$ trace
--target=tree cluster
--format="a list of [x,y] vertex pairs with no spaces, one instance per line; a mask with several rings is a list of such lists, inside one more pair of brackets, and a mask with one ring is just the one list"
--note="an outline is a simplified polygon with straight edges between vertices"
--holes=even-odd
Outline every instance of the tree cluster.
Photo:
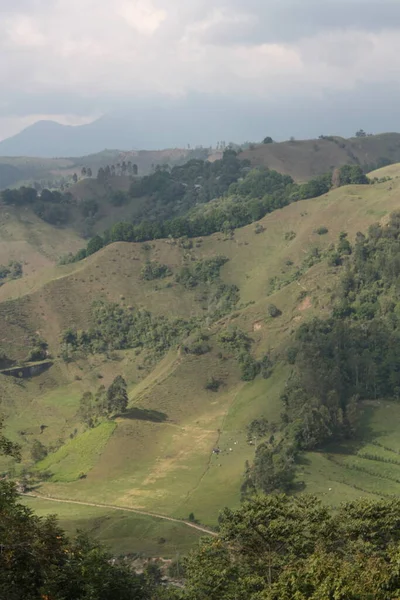
[[220,516],[218,537],[204,539],[185,561],[186,586],[181,597],[185,600],[233,600],[240,597],[249,600],[319,600],[330,598],[341,600],[392,600],[400,594],[400,579],[398,565],[400,553],[400,503],[398,499],[384,500],[376,502],[364,499],[345,504],[334,512],[325,507],[314,497],[293,497],[269,495],[245,503],[237,510],[225,509]]
[[80,419],[87,427],[91,428],[96,426],[102,418],[111,418],[114,416],[123,414],[127,411],[128,402],[127,385],[122,375],[117,375],[107,390],[104,385],[100,387],[94,395],[92,392],[85,392],[81,398],[78,412]]

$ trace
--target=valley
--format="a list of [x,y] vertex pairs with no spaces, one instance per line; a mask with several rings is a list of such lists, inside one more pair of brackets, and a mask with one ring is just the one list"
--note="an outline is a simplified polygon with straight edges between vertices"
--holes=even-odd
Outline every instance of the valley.
[[[34,496],[23,500],[40,515],[56,512],[67,531],[83,527],[119,553],[135,552],[170,558],[192,546],[202,533],[182,521],[193,522],[207,529],[217,527],[221,507],[239,507],[246,465],[253,465],[259,446],[283,443],[283,395],[295,369],[286,357],[300,327],[317,317],[328,318],[336,304],[345,266],[334,265],[332,257],[342,238],[352,243],[378,221],[386,227],[389,215],[399,209],[400,167],[394,164],[369,174],[375,184],[343,185],[315,198],[299,199],[274,210],[249,225],[198,237],[172,237],[141,242],[111,242],[86,258],[60,265],[61,256],[79,250],[83,241],[72,227],[56,227],[42,221],[27,207],[2,206],[0,263],[16,260],[24,264],[22,277],[7,280],[0,288],[0,352],[13,366],[23,366],[37,352],[53,363],[46,371],[28,378],[0,374],[0,395],[6,435],[21,446],[22,463],[1,458],[1,470],[24,484]],[[393,397],[374,397],[359,400],[359,425],[353,438],[323,444],[296,454],[292,492],[311,492],[331,506],[361,496],[383,498],[400,492],[400,431],[397,426],[400,407]],[[100,412],[92,426],[82,419],[82,398],[86,393],[104,395],[118,375],[127,383],[128,408],[109,417]],[[249,425],[257,420],[268,420],[268,432],[275,431],[276,442],[267,442],[271,433],[249,434]],[[238,354],[234,335],[245,344]],[[159,515],[178,520],[169,522],[151,515]]]

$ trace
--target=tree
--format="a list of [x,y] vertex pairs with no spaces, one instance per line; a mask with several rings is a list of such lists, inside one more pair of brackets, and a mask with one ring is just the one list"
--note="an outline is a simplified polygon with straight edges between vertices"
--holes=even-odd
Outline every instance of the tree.
[[76,184],[78,180],[78,177],[76,173],[74,173],[72,178],[74,183]]
[[70,541],[54,517],[39,518],[28,508],[17,502],[17,494],[12,484],[0,480],[0,535],[1,542],[0,565],[0,597],[9,600],[38,600],[42,599],[63,600],[145,600],[149,595],[144,577],[136,574],[126,567],[117,564],[103,547],[91,541],[83,533]]
[[233,600],[239,598],[250,600],[325,600],[330,597],[345,600],[391,600],[399,597],[400,585],[398,574],[399,547],[400,503],[397,498],[374,502],[364,499],[343,505],[336,513],[326,508],[314,497],[293,497],[270,495],[257,497],[245,503],[237,510],[226,509],[219,515],[219,536],[202,540],[198,548],[191,552],[186,560],[185,600],[209,599],[214,600]]
[[356,132],[355,136],[359,138],[364,137],[366,137],[367,134],[366,133],[363,129],[361,129]]
[[82,167],[81,172],[82,177],[85,177],[87,175],[87,171],[86,167]]
[[[20,447],[17,443],[12,442],[5,437],[2,432],[4,428],[4,418],[0,415],[0,455],[8,456],[14,458],[19,461],[20,457]],[[0,497],[1,500],[1,494]]]
[[35,440],[33,443],[31,450],[31,457],[34,462],[38,462],[42,460],[47,456],[48,452],[45,446],[39,440]]
[[[150,586],[143,575],[137,575],[127,567],[115,563],[110,554],[101,546],[93,542],[84,534],[79,534],[73,541],[68,538],[53,516],[42,518],[38,517],[27,507],[17,502],[18,496],[14,484],[0,479],[0,598],[10,600],[148,600],[153,596],[157,582],[154,576]],[[3,422],[0,418],[0,453],[19,459],[19,447],[6,439],[2,433]]]
[[126,382],[122,376],[118,375],[114,380],[110,386],[107,391],[107,406],[109,415],[113,414],[117,414],[126,412],[128,403],[129,401],[127,391],[127,386]]
[[92,176],[92,170],[89,166],[87,169],[87,175],[90,179]]
[[264,144],[269,144],[273,143],[273,141],[272,137],[268,136],[264,138],[263,143]]
[[79,406],[78,415],[80,419],[87,427],[92,428],[95,423],[95,419],[96,415],[95,414],[93,394],[90,392],[85,392],[81,397]]
[[268,305],[268,313],[270,317],[275,318],[281,315],[282,314],[280,310],[272,303]]
[[104,245],[104,243],[102,237],[98,235],[97,235],[91,239],[88,243],[86,251],[87,256],[89,256],[94,253],[101,249]]

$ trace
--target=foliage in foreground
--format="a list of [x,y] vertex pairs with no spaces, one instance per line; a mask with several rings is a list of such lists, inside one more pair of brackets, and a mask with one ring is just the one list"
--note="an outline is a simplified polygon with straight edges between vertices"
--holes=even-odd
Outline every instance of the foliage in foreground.
[[[106,550],[80,533],[74,540],[68,539],[64,532],[58,525],[55,517],[39,518],[28,508],[17,502],[18,496],[14,485],[1,479],[0,484],[0,598],[10,600],[116,600],[143,600],[151,597],[151,592],[145,577],[136,575],[126,566],[116,564]],[[0,454],[19,459],[19,448],[2,435],[2,423],[0,419]]]
[[186,581],[185,600],[233,600],[237,599],[256,600],[392,600],[400,594],[400,501],[396,499],[376,502],[363,499],[343,505],[335,514],[313,497],[291,497],[271,495],[258,497],[236,510],[225,509],[220,516],[220,531],[218,537],[204,539],[186,560]]

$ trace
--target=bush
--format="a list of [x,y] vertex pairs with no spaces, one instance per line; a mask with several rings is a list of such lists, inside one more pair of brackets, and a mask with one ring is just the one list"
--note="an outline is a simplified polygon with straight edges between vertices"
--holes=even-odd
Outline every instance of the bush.
[[261,370],[261,366],[259,362],[255,359],[248,353],[244,353],[239,357],[239,361],[241,372],[241,379],[244,381],[253,381],[258,374],[259,374]]
[[167,265],[158,263],[157,261],[148,261],[142,268],[140,277],[144,280],[150,281],[167,277],[172,274],[171,270]]
[[329,230],[328,229],[326,226],[320,226],[316,231],[315,229],[315,233],[319,234],[317,235],[322,235],[327,234]]
[[214,377],[210,377],[212,378],[209,378],[205,386],[205,389],[210,391],[217,392],[219,389],[221,385],[221,382],[215,378]]
[[280,310],[275,305],[271,303],[268,307],[268,313],[270,317],[274,318],[278,317],[282,314]]
[[211,350],[211,346],[208,342],[209,338],[206,334],[199,334],[197,337],[187,343],[184,347],[184,351],[189,354],[193,354],[198,356],[203,355],[207,353]]

